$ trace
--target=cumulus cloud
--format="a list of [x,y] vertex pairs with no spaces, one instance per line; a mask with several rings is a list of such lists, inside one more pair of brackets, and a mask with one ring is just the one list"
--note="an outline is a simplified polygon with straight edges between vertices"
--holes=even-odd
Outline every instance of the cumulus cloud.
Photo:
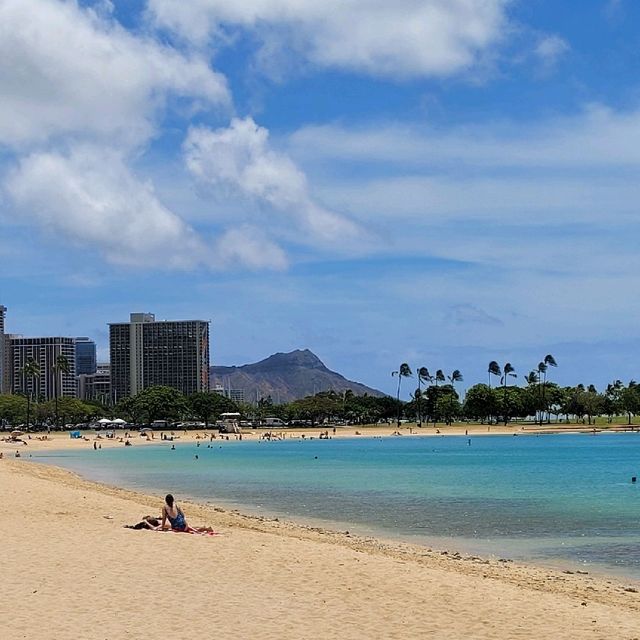
[[310,195],[305,175],[288,156],[271,148],[268,130],[257,125],[251,118],[233,119],[229,127],[213,130],[203,127],[195,127],[190,130],[184,145],[186,163],[190,172],[203,183],[222,189],[227,189],[268,205],[273,211],[284,214],[295,222],[317,242],[342,242],[362,235],[357,226],[345,217],[324,208],[315,202]]
[[139,179],[132,173],[119,151],[82,144],[66,154],[51,152],[36,152],[21,160],[20,165],[9,174],[5,187],[22,217],[53,235],[69,239],[79,247],[91,249],[104,256],[110,262],[117,265],[168,269],[219,268],[240,267],[252,269],[284,269],[287,264],[283,251],[257,230],[245,225],[228,229],[212,240],[206,239],[160,202],[151,183]]
[[293,52],[298,58],[320,67],[339,68],[375,75],[397,77],[444,76],[459,72],[470,67],[500,41],[508,27],[506,8],[510,0],[351,0],[244,0],[238,3],[222,0],[148,0],[149,11],[156,23],[178,32],[198,44],[203,44],[213,35],[216,40],[237,30],[253,33],[262,43],[261,59],[280,58],[283,51]]
[[159,202],[150,183],[139,181],[129,170],[120,154],[116,151],[84,146],[66,154],[39,152],[22,159],[18,167],[8,177],[6,188],[24,216],[30,218],[40,227],[71,239],[81,246],[88,244],[102,253],[113,263],[124,265],[157,266],[189,268],[206,260],[206,248],[192,229]]
[[74,0],[0,0],[0,143],[15,146],[46,141],[52,136],[71,134],[117,137],[124,144],[138,144],[152,134],[154,113],[165,97],[171,93],[200,101],[208,106],[228,104],[230,99],[225,78],[210,69],[205,58],[196,55],[186,56],[154,40],[133,35],[101,12],[81,8]]

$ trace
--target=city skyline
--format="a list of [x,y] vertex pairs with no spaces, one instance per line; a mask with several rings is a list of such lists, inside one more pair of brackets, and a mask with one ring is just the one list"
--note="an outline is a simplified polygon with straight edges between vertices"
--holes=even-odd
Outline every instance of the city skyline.
[[512,362],[521,378],[549,352],[559,361],[555,379],[562,384],[597,384],[640,377],[635,320],[638,315],[636,173],[640,165],[640,128],[635,25],[640,19],[640,6],[627,0],[596,0],[528,3],[502,0],[369,3],[359,0],[335,3],[198,0],[187,10],[176,0],[97,1],[7,0],[0,9],[8,33],[0,59],[3,99],[0,109],[0,301],[11,309],[6,329],[28,335],[90,336],[98,345],[98,361],[108,360],[108,323],[127,317],[131,309],[153,309],[159,317],[195,317],[213,320],[212,364],[241,365],[281,352],[310,348],[333,370],[394,395],[391,373],[401,363],[463,373],[467,381],[484,380],[488,361]]

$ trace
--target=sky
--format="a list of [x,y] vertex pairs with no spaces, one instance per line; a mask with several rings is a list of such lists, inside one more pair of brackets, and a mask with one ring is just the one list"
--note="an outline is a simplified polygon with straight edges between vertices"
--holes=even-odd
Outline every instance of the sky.
[[634,0],[413,0],[101,0],[0,0],[0,303],[8,307],[7,331],[27,335],[83,335],[97,340],[100,360],[108,359],[108,322],[127,321],[130,312],[153,311],[158,319],[211,319],[211,364],[239,365],[298,348],[311,348],[332,370],[393,394],[392,371],[405,361],[413,368],[461,370],[467,385],[486,381],[488,361],[512,362],[521,380],[549,352],[559,363],[550,378],[565,385],[639,379],[640,241],[640,4]]

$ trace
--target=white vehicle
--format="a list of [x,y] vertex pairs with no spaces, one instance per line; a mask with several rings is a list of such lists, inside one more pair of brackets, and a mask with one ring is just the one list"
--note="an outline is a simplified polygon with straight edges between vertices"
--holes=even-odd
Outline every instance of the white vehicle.
[[240,433],[240,418],[241,414],[236,412],[227,412],[220,414],[220,419],[217,424],[218,428],[221,433]]
[[266,417],[264,420],[264,425],[268,427],[282,427],[286,426],[286,423],[281,420],[280,418],[274,417]]

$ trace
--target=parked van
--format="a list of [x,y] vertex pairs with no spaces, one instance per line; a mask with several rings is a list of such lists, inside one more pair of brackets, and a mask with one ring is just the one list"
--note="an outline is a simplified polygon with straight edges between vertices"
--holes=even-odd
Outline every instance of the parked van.
[[264,425],[268,427],[285,427],[286,423],[281,420],[280,418],[274,417],[266,417],[264,420]]

